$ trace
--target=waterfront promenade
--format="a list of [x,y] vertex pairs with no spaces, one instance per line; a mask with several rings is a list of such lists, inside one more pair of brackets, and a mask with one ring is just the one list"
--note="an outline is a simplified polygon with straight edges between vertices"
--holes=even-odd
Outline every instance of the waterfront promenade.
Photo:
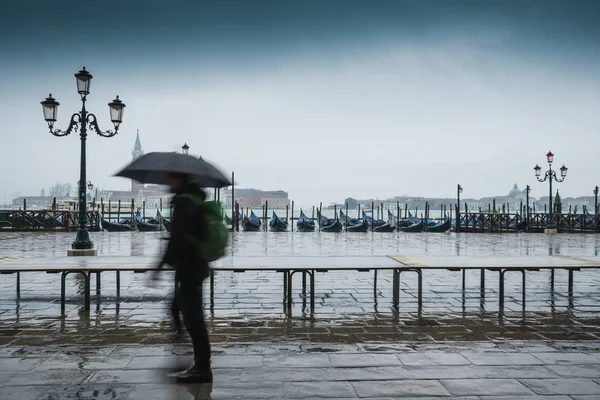
[[[92,294],[89,313],[82,308],[83,278],[68,277],[66,315],[60,317],[60,276],[42,273],[22,274],[21,296],[16,299],[13,275],[0,275],[0,399],[208,399],[358,398],[380,399],[413,398],[520,399],[600,399],[600,273],[592,270],[576,272],[574,296],[567,296],[567,271],[556,272],[555,293],[550,292],[550,274],[547,270],[528,274],[526,310],[522,308],[519,274],[507,275],[504,313],[499,313],[497,275],[491,274],[481,297],[478,273],[468,273],[464,293],[459,272],[439,271],[423,274],[423,311],[417,312],[416,275],[402,275],[399,310],[392,309],[392,271],[379,273],[378,294],[373,296],[373,272],[330,272],[318,276],[316,290],[316,313],[312,316],[296,290],[292,318],[283,313],[280,274],[264,272],[217,273],[214,308],[205,305],[214,351],[215,383],[211,386],[174,385],[164,376],[177,358],[189,359],[190,345],[169,343],[171,330],[168,314],[173,273],[168,271],[156,286],[148,287],[148,274],[121,273],[121,295],[116,297],[114,273],[102,274],[102,295]],[[265,257],[344,254],[355,255],[411,254],[444,255],[598,255],[597,235],[502,235],[441,235],[435,238],[419,235],[401,241],[369,235],[354,243],[334,236],[268,235],[234,236],[232,253]],[[0,255],[5,257],[62,256],[72,235],[2,235]],[[96,234],[94,238],[102,255],[157,256],[162,242],[159,234],[141,235],[130,234]]]

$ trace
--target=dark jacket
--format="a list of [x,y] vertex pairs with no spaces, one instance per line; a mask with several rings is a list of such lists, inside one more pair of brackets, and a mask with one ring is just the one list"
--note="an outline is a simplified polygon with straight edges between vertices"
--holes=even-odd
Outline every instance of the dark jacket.
[[201,229],[204,225],[202,211],[193,200],[182,196],[184,194],[193,194],[199,196],[203,201],[205,198],[205,193],[197,186],[192,184],[188,184],[175,194],[172,200],[173,204],[173,212],[171,228],[171,234],[167,248],[159,268],[165,263],[175,268],[177,281],[194,285],[200,284],[209,274],[209,265],[200,255],[198,246],[191,237],[202,238],[203,234]]

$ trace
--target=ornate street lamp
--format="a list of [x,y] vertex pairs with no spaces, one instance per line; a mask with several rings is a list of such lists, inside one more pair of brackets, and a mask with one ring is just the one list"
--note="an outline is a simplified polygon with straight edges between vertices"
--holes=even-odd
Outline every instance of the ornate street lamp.
[[41,102],[44,118],[48,124],[51,135],[59,137],[66,136],[79,128],[81,145],[80,178],[78,184],[78,198],[79,204],[78,227],[76,238],[72,245],[72,249],[68,251],[68,255],[95,255],[95,251],[87,229],[86,196],[86,186],[93,188],[92,182],[86,181],[86,143],[88,127],[102,137],[112,137],[116,135],[122,120],[125,105],[118,97],[108,104],[110,113],[110,118],[114,126],[114,131],[101,131],[98,125],[96,115],[87,112],[85,105],[93,76],[84,68],[75,74],[77,90],[81,96],[82,104],[81,111],[73,114],[67,130],[63,131],[53,128],[57,118],[57,113],[59,104],[51,95]]
[[554,222],[553,212],[552,195],[552,181],[554,180],[559,183],[564,181],[566,177],[568,168],[563,165],[560,169],[560,178],[557,177],[556,172],[552,170],[552,166],[554,154],[550,151],[546,154],[548,165],[549,163],[549,169],[546,171],[543,180],[541,177],[541,167],[537,163],[534,168],[535,176],[538,181],[541,182],[549,181],[549,208],[548,223],[544,233],[556,233],[556,228]]
[[183,147],[182,145],[182,153],[186,155],[189,153],[189,145],[188,147],[187,143],[184,143]]
[[599,187],[597,186],[596,185],[593,191],[595,197],[594,204],[595,215],[598,215],[598,201]]
[[460,217],[459,219],[460,213],[460,195],[463,191],[462,185],[458,184],[457,187],[457,197],[456,216],[456,233],[460,232]]

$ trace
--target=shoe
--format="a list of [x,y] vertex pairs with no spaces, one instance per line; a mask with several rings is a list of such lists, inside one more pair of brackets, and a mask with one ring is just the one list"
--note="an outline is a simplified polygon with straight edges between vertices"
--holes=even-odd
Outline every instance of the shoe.
[[187,370],[176,375],[176,379],[178,383],[213,383],[213,377],[212,370],[208,367],[200,367],[194,366]]

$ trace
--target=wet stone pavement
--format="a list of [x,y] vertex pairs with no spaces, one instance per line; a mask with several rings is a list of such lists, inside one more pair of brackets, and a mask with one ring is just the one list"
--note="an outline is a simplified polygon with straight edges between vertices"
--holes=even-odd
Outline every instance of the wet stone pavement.
[[214,384],[196,385],[175,384],[167,375],[167,370],[177,363],[190,359],[189,346],[142,345],[82,346],[75,345],[49,346],[0,346],[0,398],[4,400],[78,399],[306,399],[437,399],[448,398],[478,400],[541,399],[550,400],[594,400],[600,398],[600,342],[506,341],[482,342],[402,343],[365,343],[352,345],[297,343],[241,343],[215,345],[213,351]]
[[[115,295],[115,273],[102,273],[102,292],[96,296],[94,276],[92,280],[91,311],[83,310],[83,280],[76,276],[68,276],[66,314],[61,318],[59,275],[39,273],[22,273],[20,297],[16,295],[14,275],[0,275],[0,399],[204,399],[364,398],[375,399],[415,398],[588,400],[600,398],[600,271],[576,271],[573,296],[567,296],[567,271],[557,271],[554,294],[550,290],[550,272],[527,272],[527,302],[523,307],[520,274],[506,274],[504,309],[499,310],[498,273],[486,273],[486,290],[481,294],[479,272],[467,272],[466,291],[461,291],[461,273],[446,271],[424,272],[423,310],[417,308],[416,275],[402,274],[399,311],[392,308],[392,272],[379,272],[377,289],[374,294],[373,272],[332,272],[317,274],[315,315],[310,314],[300,291],[301,276],[295,278],[292,317],[283,312],[281,274],[263,272],[217,273],[214,304],[211,308],[205,283],[205,309],[213,344],[215,380],[213,385],[177,385],[165,376],[178,359],[190,360],[190,343],[170,344],[171,324],[168,313],[173,286],[171,272],[164,272],[162,280],[150,288],[147,274],[121,273],[121,295]],[[598,255],[600,235],[568,235],[556,240],[534,235],[476,235],[400,236],[357,243],[348,236],[295,236],[262,235],[246,236],[239,234],[234,253],[265,256],[353,254],[508,255],[514,249],[516,254]],[[63,253],[73,235],[19,236],[0,236],[0,258]],[[138,234],[94,236],[94,240],[108,255],[157,255],[160,235],[146,240]]]

